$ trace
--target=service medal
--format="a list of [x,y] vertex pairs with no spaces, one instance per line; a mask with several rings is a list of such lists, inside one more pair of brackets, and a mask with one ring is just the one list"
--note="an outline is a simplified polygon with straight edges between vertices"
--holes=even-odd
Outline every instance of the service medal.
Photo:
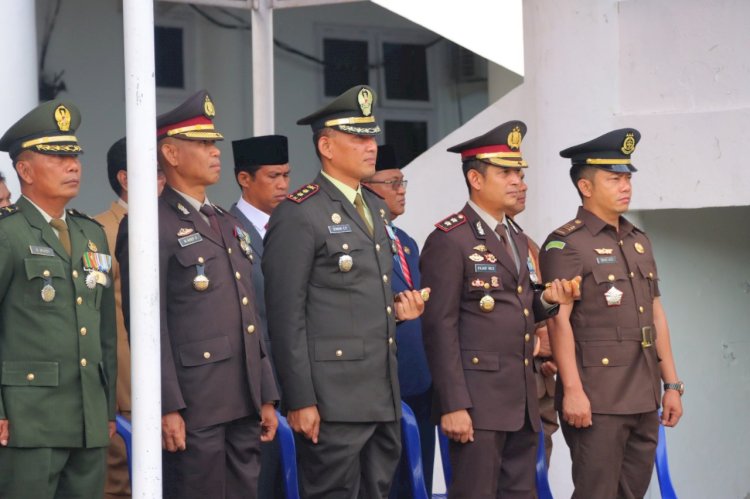
[[493,254],[489,253],[485,255],[486,262],[487,261],[491,263],[496,263],[497,261],[497,259]]
[[94,289],[97,283],[97,277],[94,270],[89,270],[86,276],[85,281],[86,286],[90,289]]
[[624,293],[615,287],[613,285],[604,295],[608,306],[620,306],[622,302],[622,298]]
[[495,301],[493,297],[489,295],[485,295],[480,299],[479,304],[480,309],[484,312],[489,313],[494,309],[495,305]]
[[498,288],[499,286],[499,280],[497,276],[492,276],[491,279],[491,286],[495,288]]
[[210,281],[204,274],[198,274],[192,281],[194,289],[198,291],[204,291],[208,288]]
[[341,272],[349,272],[353,265],[353,260],[351,256],[347,255],[343,255],[339,257],[338,264],[339,268]]
[[53,301],[56,295],[56,291],[50,283],[46,283],[41,290],[41,297],[43,301],[48,303]]
[[98,249],[94,242],[90,240],[89,240],[87,244],[89,251],[93,252],[97,252],[98,250]]
[[478,278],[471,281],[471,286],[473,287],[480,288],[484,286],[485,282],[481,279],[478,279]]
[[474,262],[479,262],[484,261],[484,257],[476,253],[469,255],[469,259]]

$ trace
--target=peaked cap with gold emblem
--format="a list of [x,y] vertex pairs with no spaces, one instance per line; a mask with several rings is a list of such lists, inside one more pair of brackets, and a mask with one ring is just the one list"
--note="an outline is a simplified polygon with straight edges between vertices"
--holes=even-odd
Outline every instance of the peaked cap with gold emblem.
[[223,140],[223,135],[216,130],[213,122],[216,112],[212,99],[206,90],[200,90],[176,108],[157,117],[157,141],[170,136],[179,139],[200,141],[205,140]]
[[496,166],[510,168],[524,168],[528,166],[521,156],[521,143],[527,131],[526,125],[522,121],[514,120],[505,123],[480,136],[449,148],[448,152],[460,153],[462,162],[474,159]]
[[32,110],[10,127],[0,139],[0,151],[8,152],[14,160],[23,150],[30,150],[42,154],[76,156],[83,152],[75,133],[81,122],[81,115],[77,107],[68,101],[53,100],[41,104]]
[[623,173],[636,172],[637,170],[631,163],[631,155],[634,151],[641,137],[640,131],[632,128],[623,128],[606,133],[590,141],[564,149],[560,154],[563,158],[571,158],[573,168],[589,166],[617,173]]
[[313,132],[328,127],[347,133],[357,135],[375,135],[380,133],[381,129],[376,121],[373,110],[376,99],[376,95],[370,87],[363,85],[358,85],[344,92],[325,107],[297,121],[297,125],[311,125]]

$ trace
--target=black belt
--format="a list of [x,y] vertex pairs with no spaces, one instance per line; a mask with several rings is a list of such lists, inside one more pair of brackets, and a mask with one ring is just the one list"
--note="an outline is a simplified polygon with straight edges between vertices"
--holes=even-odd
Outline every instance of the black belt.
[[640,341],[643,348],[648,348],[652,346],[656,340],[656,330],[652,325],[640,327],[599,327],[601,328],[594,327],[574,328],[574,333],[575,341],[595,341],[604,340],[627,341]]

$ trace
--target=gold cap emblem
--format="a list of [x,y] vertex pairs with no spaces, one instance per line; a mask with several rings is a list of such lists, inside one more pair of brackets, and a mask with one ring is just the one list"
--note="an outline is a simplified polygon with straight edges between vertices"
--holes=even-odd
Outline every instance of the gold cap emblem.
[[360,108],[362,112],[363,116],[370,116],[372,113],[372,107],[373,103],[372,94],[367,88],[362,88],[358,94],[357,98]]
[[635,149],[635,139],[633,133],[627,133],[620,151],[624,154],[629,155],[633,153]]
[[205,96],[204,107],[204,111],[206,116],[212,119],[215,115],[215,108],[209,96],[207,95]]
[[64,105],[60,105],[55,109],[54,116],[58,127],[60,131],[65,132],[70,131],[71,116],[70,112]]
[[507,143],[510,148],[518,150],[520,147],[522,140],[522,136],[520,131],[520,127],[516,126],[509,134],[507,139]]

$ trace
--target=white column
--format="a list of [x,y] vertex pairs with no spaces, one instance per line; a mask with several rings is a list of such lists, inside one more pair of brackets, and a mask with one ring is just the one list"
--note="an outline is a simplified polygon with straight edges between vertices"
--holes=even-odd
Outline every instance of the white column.
[[[0,0],[0,45],[7,48],[3,57],[4,74],[0,96],[0,137],[14,123],[38,104],[38,82],[35,1]],[[7,186],[11,191],[13,201],[17,200],[20,190],[15,171],[7,153],[0,153],[0,168],[7,180]]]
[[132,483],[133,497],[162,498],[161,432],[160,314],[156,169],[156,126],[153,0],[128,0],[123,2],[126,108],[126,120],[129,196],[130,311],[132,371],[133,456],[132,463],[133,476]]
[[252,11],[252,61],[253,95],[253,132],[254,136],[274,134],[274,78],[273,55],[273,11],[271,7],[271,0],[257,0]]

